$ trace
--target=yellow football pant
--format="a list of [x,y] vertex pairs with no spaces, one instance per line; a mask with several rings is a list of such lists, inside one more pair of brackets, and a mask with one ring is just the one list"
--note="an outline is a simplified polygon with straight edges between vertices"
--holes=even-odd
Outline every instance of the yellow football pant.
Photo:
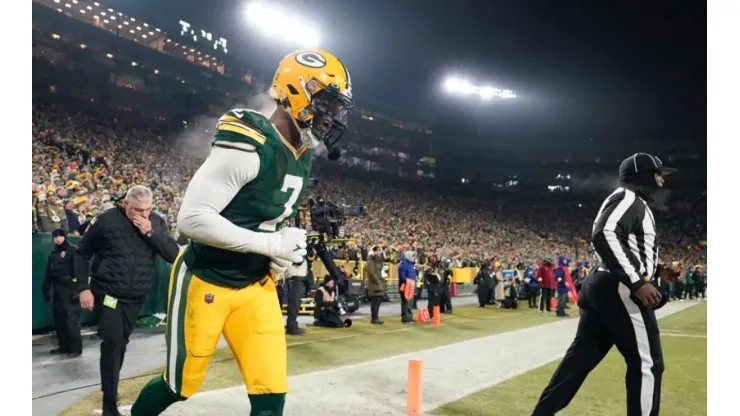
[[203,280],[189,271],[180,256],[172,266],[168,302],[167,349],[167,363],[164,378],[170,388],[181,397],[187,398],[195,394],[204,380],[211,356],[215,351],[219,338],[222,332],[239,366],[248,394],[287,393],[287,350],[282,315],[278,300],[274,281],[268,276],[261,281],[242,289],[233,289],[214,285]]

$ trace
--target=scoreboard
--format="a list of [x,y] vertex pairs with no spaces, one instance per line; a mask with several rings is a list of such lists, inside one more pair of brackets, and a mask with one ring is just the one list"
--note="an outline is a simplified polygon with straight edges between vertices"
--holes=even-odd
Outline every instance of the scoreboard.
[[179,22],[181,30],[179,35],[191,38],[195,42],[209,42],[215,51],[221,51],[224,53],[228,53],[227,44],[227,39],[221,37],[215,36],[211,33],[201,29],[194,29],[192,25],[188,22],[181,20]]

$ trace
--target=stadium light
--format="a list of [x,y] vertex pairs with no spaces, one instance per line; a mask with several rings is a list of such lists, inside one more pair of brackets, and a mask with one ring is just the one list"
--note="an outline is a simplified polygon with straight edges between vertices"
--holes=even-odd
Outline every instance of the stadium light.
[[[278,7],[268,6],[258,3],[250,3],[245,10],[246,20],[256,29],[266,36],[272,36],[289,43],[296,43],[306,46],[317,46],[320,42],[320,36],[316,28],[306,23],[304,20],[292,18],[288,13]],[[282,22],[278,26],[276,22]]]
[[511,99],[516,97],[516,95],[511,89],[501,89],[486,85],[481,86],[475,85],[470,81],[466,79],[454,76],[448,76],[443,83],[443,89],[448,93],[456,95],[477,95],[483,100],[489,100],[494,98],[507,99]]

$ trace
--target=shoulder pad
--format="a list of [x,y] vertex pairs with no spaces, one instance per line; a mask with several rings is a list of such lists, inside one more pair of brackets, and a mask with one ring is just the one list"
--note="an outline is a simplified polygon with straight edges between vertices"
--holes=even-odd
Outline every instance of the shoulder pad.
[[252,151],[257,147],[264,145],[270,130],[273,129],[272,125],[266,117],[259,112],[247,109],[234,109],[227,112],[218,120],[217,129],[214,140],[214,144],[219,143],[225,147],[231,147],[242,150],[248,151]]

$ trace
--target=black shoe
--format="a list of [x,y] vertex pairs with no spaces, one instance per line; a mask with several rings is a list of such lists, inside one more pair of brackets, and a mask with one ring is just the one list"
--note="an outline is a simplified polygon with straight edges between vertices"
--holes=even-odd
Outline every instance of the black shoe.
[[123,416],[118,410],[117,406],[104,406],[103,409],[102,415],[105,416]]
[[411,323],[415,322],[411,319],[402,319],[402,323],[404,324]]
[[385,322],[379,319],[373,319],[375,320],[371,320],[371,324],[381,325]]
[[442,313],[448,314],[452,314],[452,310],[449,310]]
[[67,354],[67,358],[76,358],[81,356],[82,354],[82,352],[72,352],[74,353],[69,353]]
[[63,349],[61,348],[54,348],[56,349],[52,349],[49,353],[52,355],[59,355],[68,353]]
[[556,313],[556,316],[559,317],[568,317],[570,316],[566,313]]
[[287,335],[300,336],[304,335],[305,331],[305,330],[299,327],[295,327],[297,328],[286,329],[286,333]]

